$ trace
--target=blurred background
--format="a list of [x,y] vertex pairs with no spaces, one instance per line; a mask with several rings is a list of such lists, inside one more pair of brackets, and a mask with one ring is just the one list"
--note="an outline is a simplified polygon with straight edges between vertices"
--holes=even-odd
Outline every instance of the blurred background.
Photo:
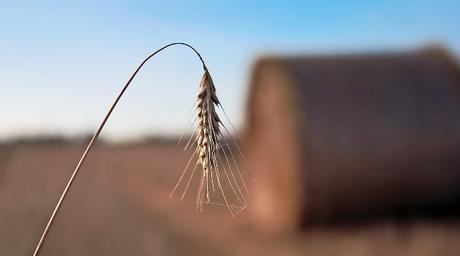
[[184,143],[177,144],[180,133],[191,134],[190,122],[203,69],[193,52],[184,47],[171,48],[154,57],[140,72],[111,117],[94,151],[90,154],[45,243],[42,255],[425,255],[455,255],[459,249],[460,162],[460,75],[458,64],[460,49],[459,19],[460,5],[459,1],[298,1],[290,2],[234,1],[230,2],[190,1],[83,1],[2,2],[0,10],[0,216],[0,255],[30,255],[52,210],[89,139],[117,94],[141,60],[165,44],[178,41],[190,43],[201,53],[209,68],[226,113],[238,132],[231,129],[232,140],[240,144],[247,159],[239,158],[243,173],[250,191],[249,207],[233,218],[224,207],[208,207],[202,212],[194,210],[195,182],[185,200],[168,197],[189,158],[183,151]]

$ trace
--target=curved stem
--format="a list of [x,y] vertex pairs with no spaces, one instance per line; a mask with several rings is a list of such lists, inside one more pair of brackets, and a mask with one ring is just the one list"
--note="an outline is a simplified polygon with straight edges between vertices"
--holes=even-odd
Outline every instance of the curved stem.
[[146,62],[158,53],[167,48],[176,45],[182,45],[187,47],[193,50],[199,58],[202,64],[205,71],[207,71],[207,68],[203,59],[200,54],[195,48],[190,45],[186,43],[179,42],[175,42],[164,46],[153,53],[143,60],[124,86],[113,103],[90,141],[87,146],[79,161],[67,183],[60,197],[58,202],[55,207],[41,236],[41,237],[36,246],[33,256],[37,256],[41,249],[50,229],[54,222],[56,215],[60,209],[63,202],[73,182],[81,167],[92,147],[95,142],[103,129],[107,121],[120,99],[123,95],[137,74]]

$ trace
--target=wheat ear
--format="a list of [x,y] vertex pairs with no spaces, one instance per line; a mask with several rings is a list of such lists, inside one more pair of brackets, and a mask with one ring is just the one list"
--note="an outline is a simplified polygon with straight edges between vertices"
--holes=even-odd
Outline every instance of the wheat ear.
[[[211,87],[212,81],[204,61],[199,52],[189,44],[180,42],[176,42],[164,46],[159,49],[144,59],[131,76],[118,95],[101,122],[98,128],[91,139],[77,164],[64,189],[48,221],[36,246],[33,254],[34,256],[38,255],[41,249],[50,229],[54,222],[55,218],[61,207],[63,202],[67,195],[71,186],[73,183],[88,154],[89,153],[104,127],[108,119],[121,98],[137,74],[146,62],[158,53],[169,47],[177,45],[185,46],[193,50],[200,60],[207,78],[202,81],[207,83],[204,87],[213,89],[206,89],[205,92],[211,90],[209,94],[205,93],[205,98],[215,96],[215,89],[213,84]],[[201,128],[204,136],[200,149],[200,155],[203,149],[204,157],[202,162],[200,162],[203,167],[209,168],[210,164],[215,164],[215,157],[207,152],[211,152],[211,143],[205,143],[205,137],[207,141],[215,135],[205,134],[204,130],[209,128],[211,126],[207,125],[207,128]],[[202,120],[205,120],[204,125],[208,122],[214,122],[214,117],[208,118],[215,112],[210,110],[215,106],[210,106],[209,101],[207,103],[202,105],[207,107],[202,112],[207,114],[207,118],[203,117]],[[208,130],[208,133],[217,131],[215,130]],[[209,161],[210,155],[213,160]],[[215,103],[219,101],[214,101]]]
[[217,171],[218,165],[216,153],[219,146],[219,139],[221,135],[219,124],[220,120],[215,108],[219,103],[213,81],[207,69],[206,68],[200,84],[200,89],[197,102],[198,123],[197,130],[197,143],[198,161],[202,167],[203,172],[201,178],[196,201],[198,210],[202,210],[204,201],[209,203],[209,179],[213,185],[213,172]]
[[[184,151],[191,148],[195,147],[179,179],[173,189],[170,195],[173,196],[175,192],[180,186],[187,172],[191,173],[180,198],[183,199],[194,176],[197,166],[201,166],[201,172],[196,199],[196,208],[201,211],[205,205],[215,205],[226,206],[232,216],[237,214],[246,208],[249,197],[249,192],[246,185],[245,179],[240,171],[238,164],[230,146],[227,142],[221,141],[223,134],[222,132],[226,132],[229,139],[239,151],[242,160],[246,160],[236,142],[231,138],[232,136],[220,118],[216,110],[220,108],[230,124],[234,127],[225,113],[224,109],[217,96],[216,88],[209,72],[206,67],[200,83],[195,112],[196,116],[192,123],[196,123],[196,129],[186,143]],[[215,201],[218,197],[223,199],[224,203],[215,202],[211,202],[211,196]],[[215,192],[217,187],[221,196],[217,194],[211,195],[211,192]],[[224,187],[228,188],[231,190],[226,192]],[[195,159],[195,164],[191,165],[193,159]]]

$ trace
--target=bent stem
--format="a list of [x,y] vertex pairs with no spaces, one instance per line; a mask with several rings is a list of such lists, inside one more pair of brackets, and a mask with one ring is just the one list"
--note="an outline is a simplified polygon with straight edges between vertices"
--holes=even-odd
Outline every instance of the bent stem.
[[200,54],[195,48],[190,45],[186,43],[180,42],[176,42],[164,46],[153,53],[143,60],[124,86],[113,103],[96,131],[87,146],[74,170],[65,187],[53,211],[41,236],[41,237],[36,246],[33,256],[37,256],[39,253],[48,234],[50,229],[54,222],[55,218],[61,207],[63,202],[67,195],[77,175],[87,156],[91,150],[95,142],[99,136],[105,125],[108,119],[121,98],[137,74],[146,62],[158,53],[167,48],[176,45],[180,45],[185,46],[193,50],[199,58],[202,64],[205,71],[207,71],[207,68],[203,59]]

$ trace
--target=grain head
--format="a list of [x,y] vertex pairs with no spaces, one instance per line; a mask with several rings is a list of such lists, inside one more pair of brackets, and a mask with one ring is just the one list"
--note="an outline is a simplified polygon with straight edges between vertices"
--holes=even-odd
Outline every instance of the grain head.
[[[217,111],[220,108],[228,119],[218,98],[213,80],[207,68],[204,66],[204,73],[200,83],[196,106],[196,129],[194,133],[190,138],[185,148],[186,150],[194,147],[194,151],[182,173],[180,178],[173,190],[172,193],[178,188],[185,174],[189,168],[192,169],[189,179],[182,194],[183,199],[198,166],[201,170],[196,198],[196,208],[201,211],[206,204],[226,206],[231,214],[233,215],[242,210],[246,207],[248,192],[243,175],[241,173],[238,164],[237,158],[233,152],[236,148],[241,157],[244,157],[237,143],[231,139],[230,133],[221,120]],[[213,201],[212,195],[215,191],[214,198],[218,197],[224,202]],[[222,131],[226,132],[229,138],[224,139]],[[190,168],[194,158],[196,163],[193,168]],[[233,150],[228,142],[234,143]]]

